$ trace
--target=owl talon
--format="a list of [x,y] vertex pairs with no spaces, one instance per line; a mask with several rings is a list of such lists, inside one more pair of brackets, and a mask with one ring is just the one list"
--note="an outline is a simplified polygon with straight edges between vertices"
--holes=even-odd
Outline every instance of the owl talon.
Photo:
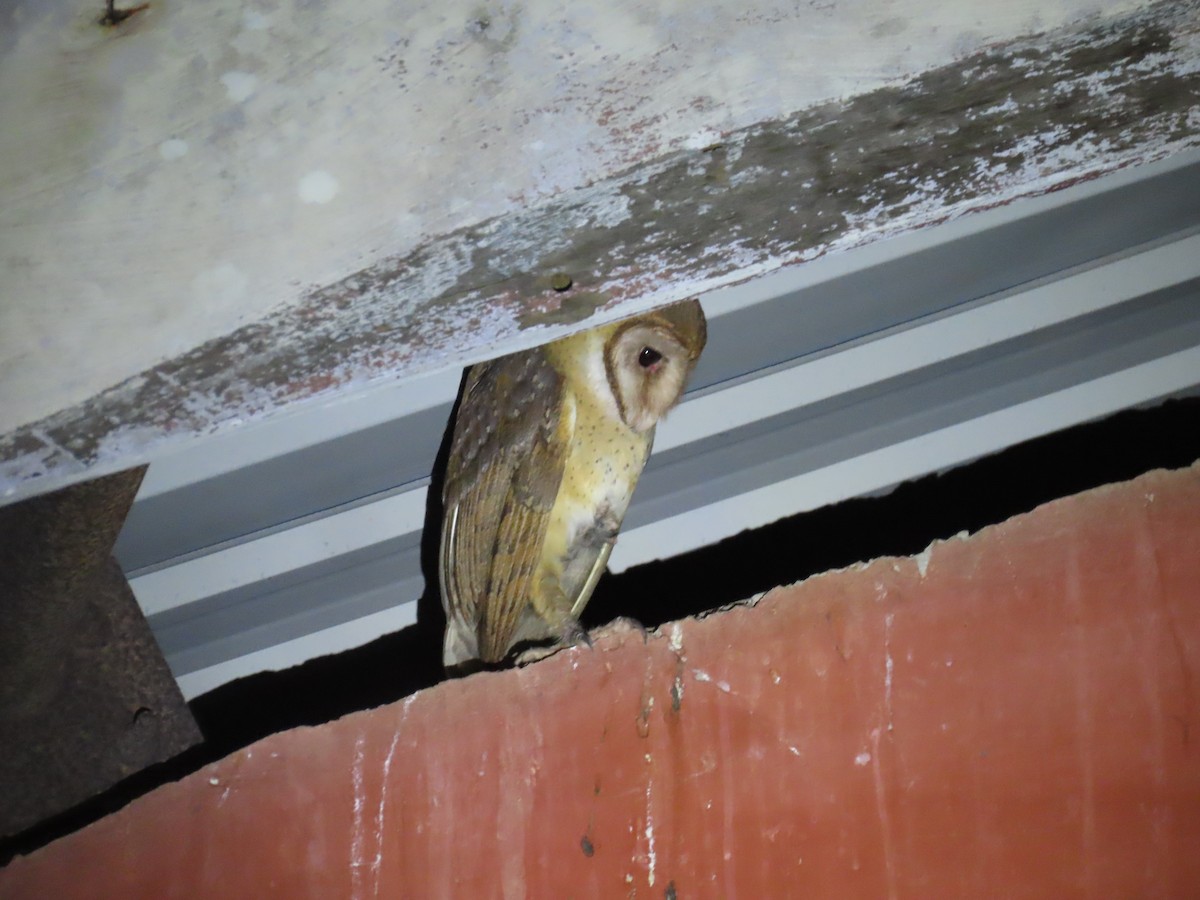
[[591,637],[573,617],[568,617],[560,627],[560,637],[558,641],[546,646],[539,646],[529,647],[515,656],[514,665],[520,667],[539,661],[573,646],[586,645],[589,649],[594,646]]
[[581,626],[577,619],[571,618],[563,625],[560,639],[562,646],[571,646],[583,644],[590,648],[594,647],[592,639],[588,632]]

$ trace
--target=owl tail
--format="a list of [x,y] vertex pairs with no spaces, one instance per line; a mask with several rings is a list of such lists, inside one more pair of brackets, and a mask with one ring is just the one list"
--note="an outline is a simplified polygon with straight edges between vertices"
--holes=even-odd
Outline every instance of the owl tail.
[[453,615],[448,622],[445,633],[443,652],[443,665],[448,670],[459,667],[479,658],[478,645],[475,629],[467,624],[460,616]]

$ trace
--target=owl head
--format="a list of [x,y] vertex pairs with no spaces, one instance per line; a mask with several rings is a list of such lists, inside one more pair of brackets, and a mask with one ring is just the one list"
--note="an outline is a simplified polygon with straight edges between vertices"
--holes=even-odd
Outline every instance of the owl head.
[[647,431],[679,401],[687,381],[706,343],[706,321],[698,300],[690,299],[618,323],[604,345],[605,372],[621,419],[630,428],[639,433]]

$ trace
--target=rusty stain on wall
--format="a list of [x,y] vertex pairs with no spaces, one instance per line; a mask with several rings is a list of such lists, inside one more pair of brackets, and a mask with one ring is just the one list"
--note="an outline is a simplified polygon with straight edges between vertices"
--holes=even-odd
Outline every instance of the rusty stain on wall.
[[[842,249],[1165,156],[1200,143],[1196,120],[1200,88],[1193,47],[1200,29],[1200,3],[1164,3],[1090,29],[1004,44],[896,85],[723,136],[705,147],[676,152],[537,207],[468,227],[332,284],[307,288],[303,302],[166,362],[84,403],[0,438],[0,489],[17,496],[140,459],[173,439],[221,430],[296,403],[387,378],[444,368],[547,340],[592,319],[610,319]],[[558,272],[571,273],[572,288],[556,292],[549,281]]]

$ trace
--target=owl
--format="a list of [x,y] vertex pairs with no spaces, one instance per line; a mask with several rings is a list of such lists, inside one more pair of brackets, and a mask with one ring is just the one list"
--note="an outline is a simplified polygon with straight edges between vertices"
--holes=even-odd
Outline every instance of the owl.
[[447,620],[443,659],[448,670],[478,659],[486,663],[501,662],[518,643],[543,641],[570,643],[586,638],[578,619],[605,567],[631,497],[650,451],[656,423],[678,402],[706,341],[706,322],[698,300],[689,300],[474,366],[467,373],[457,413],[443,491],[444,508],[439,563],[442,600]]

